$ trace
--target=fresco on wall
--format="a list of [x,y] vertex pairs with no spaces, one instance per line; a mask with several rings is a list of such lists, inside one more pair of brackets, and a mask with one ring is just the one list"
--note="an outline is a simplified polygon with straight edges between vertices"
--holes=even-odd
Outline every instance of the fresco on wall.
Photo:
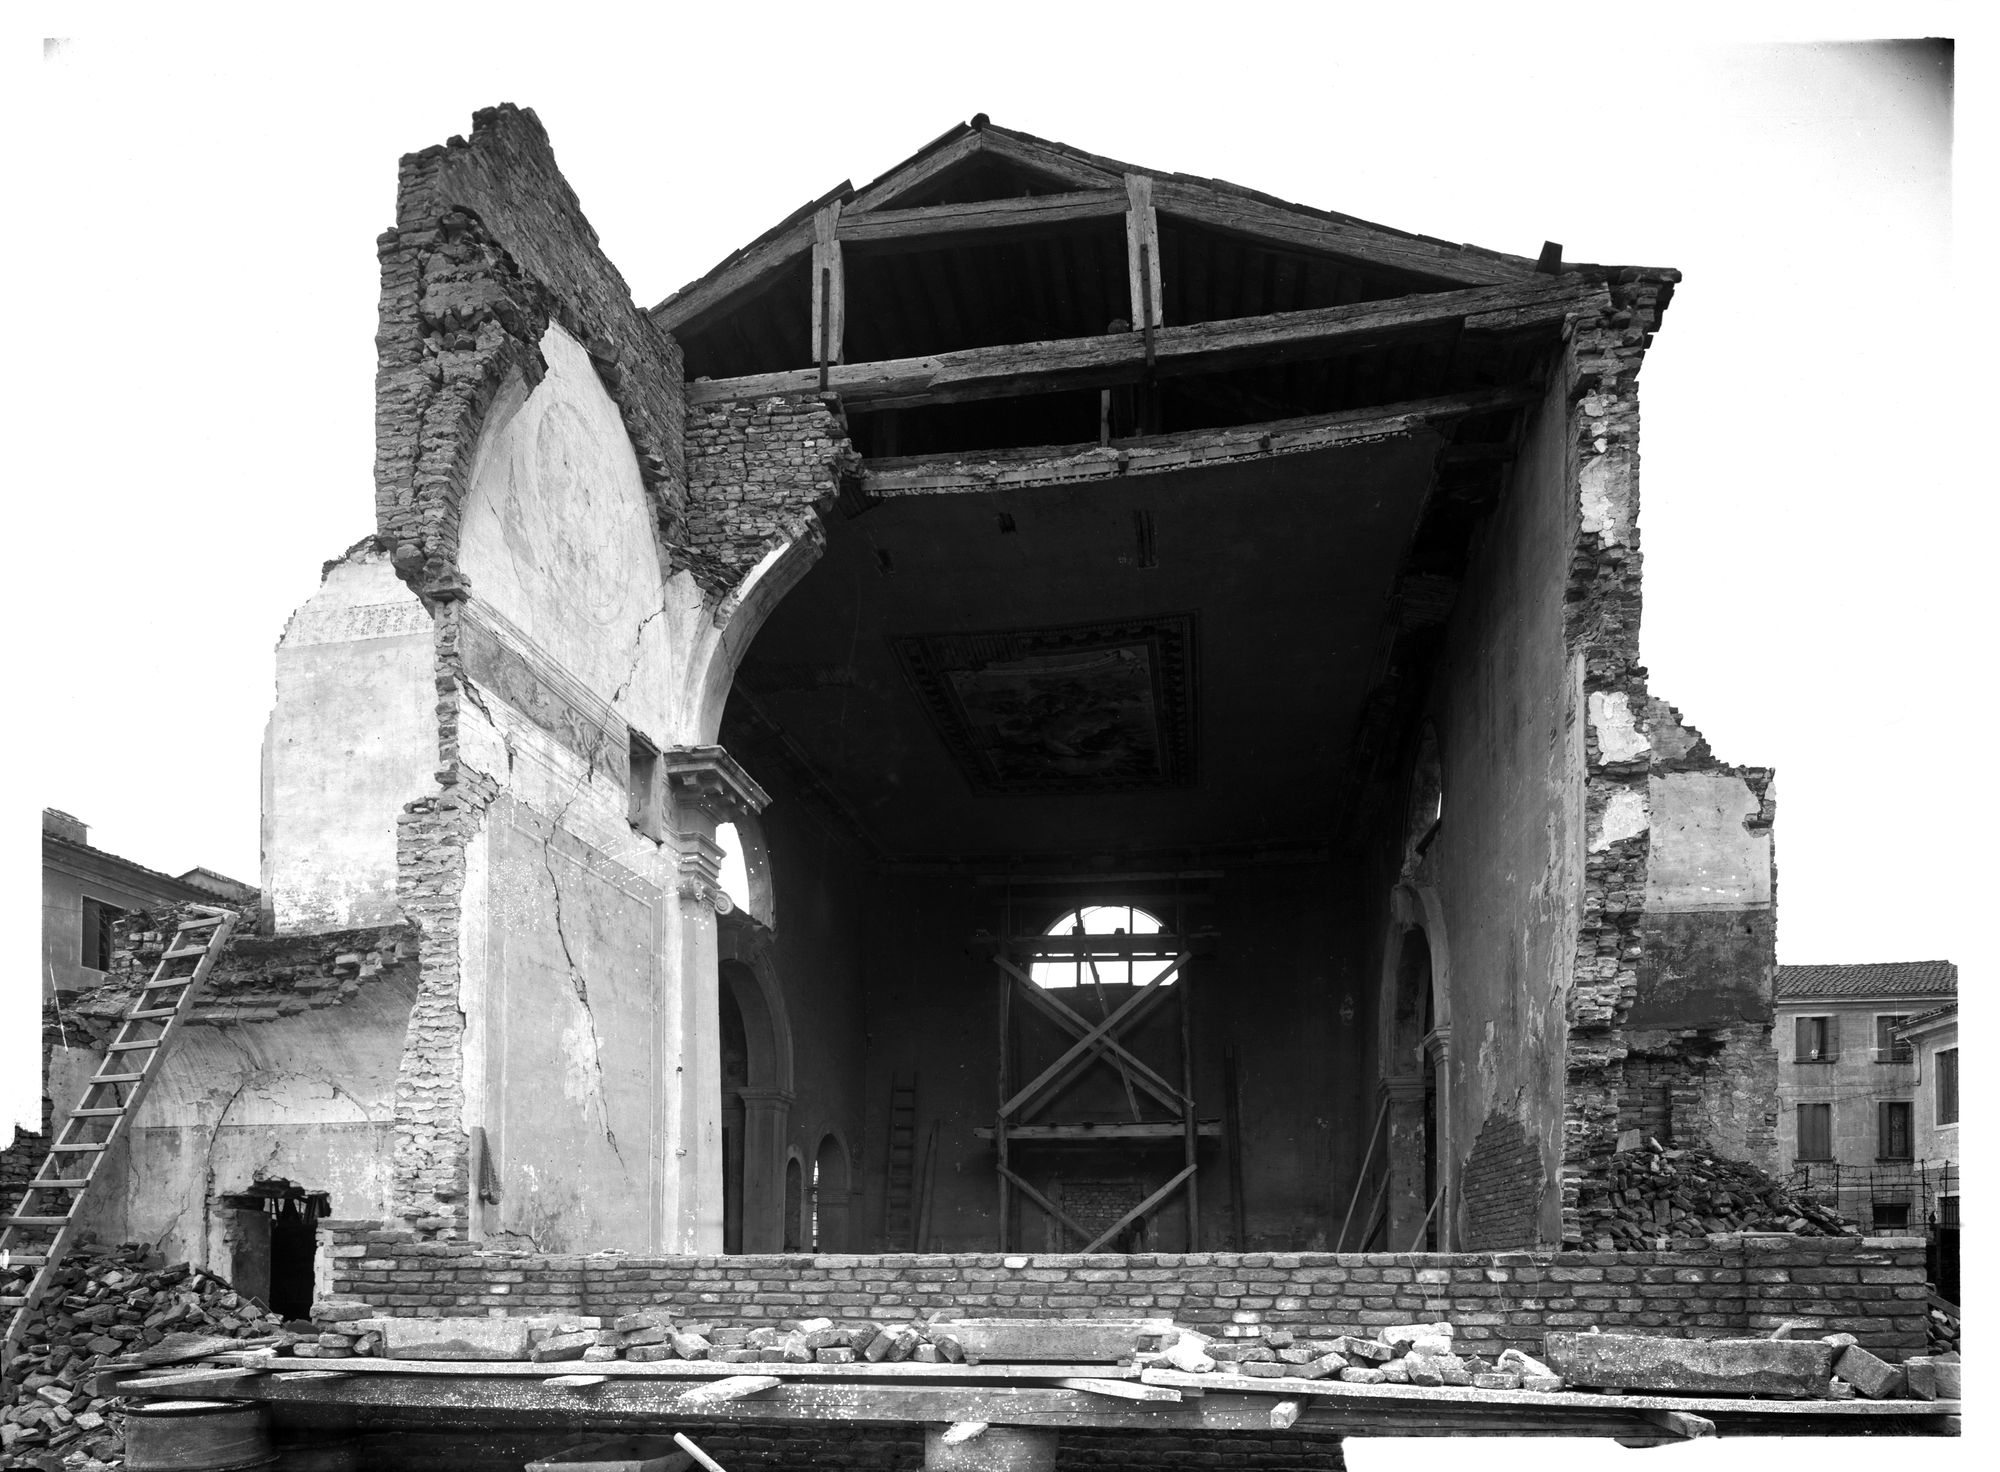
[[925,634],[893,641],[902,667],[948,749],[975,790],[996,794],[1063,793],[1183,786],[1193,780],[1194,617],[1190,613],[1121,622],[974,634]]

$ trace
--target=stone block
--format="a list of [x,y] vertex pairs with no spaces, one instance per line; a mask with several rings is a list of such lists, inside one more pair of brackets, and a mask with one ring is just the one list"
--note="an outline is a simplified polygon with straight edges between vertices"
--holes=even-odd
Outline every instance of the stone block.
[[1391,1345],[1378,1339],[1366,1339],[1353,1336],[1343,1336],[1333,1342],[1333,1350],[1352,1360],[1377,1365],[1387,1362],[1395,1357],[1396,1351]]
[[1241,1374],[1259,1378],[1289,1378],[1292,1368],[1275,1361],[1256,1361],[1241,1364]]
[[647,1363],[667,1361],[677,1358],[671,1344],[639,1345],[623,1352],[625,1357],[629,1361],[637,1363]]
[[1521,1388],[1522,1378],[1519,1374],[1511,1372],[1493,1371],[1484,1373],[1475,1373],[1472,1377],[1472,1384],[1477,1388],[1492,1390],[1512,1390]]
[[1925,1400],[1939,1399],[1937,1370],[1935,1362],[1929,1356],[1919,1356],[1903,1360],[1902,1367],[1907,1387],[1912,1397]]
[[813,1357],[818,1363],[837,1364],[851,1364],[857,1362],[858,1354],[853,1348],[845,1346],[833,1346],[813,1351]]
[[397,1318],[383,1319],[384,1357],[399,1359],[525,1361],[528,1357],[530,1324],[525,1319],[488,1317],[466,1318]]
[[1411,1383],[1406,1363],[1399,1359],[1380,1364],[1374,1367],[1380,1371],[1386,1383],[1403,1384]]
[[1550,1367],[1572,1385],[1596,1388],[1687,1393],[1762,1394],[1820,1397],[1832,1372],[1834,1347],[1817,1340],[1733,1339],[1710,1340],[1558,1331],[1546,1335],[1545,1358]]
[[581,1359],[587,1350],[595,1347],[595,1333],[587,1329],[571,1333],[551,1335],[530,1346],[528,1357],[533,1363],[544,1363]]
[[1400,1324],[1383,1326],[1376,1331],[1376,1341],[1396,1349],[1405,1350],[1420,1338],[1441,1338],[1447,1340],[1455,1339],[1455,1328],[1451,1323],[1441,1321],[1427,1324]]
[[1851,1384],[1859,1395],[1872,1399],[1886,1399],[1899,1397],[1904,1391],[1904,1377],[1900,1368],[1881,1359],[1857,1344],[1843,1348],[1833,1365],[1833,1374]]
[[1948,1356],[1939,1357],[1935,1363],[1935,1374],[1938,1396],[1942,1400],[1957,1400],[1962,1398],[1961,1366],[1955,1352]]
[[1345,1383],[1370,1384],[1384,1383],[1388,1378],[1382,1369],[1363,1366],[1348,1366],[1338,1371],[1338,1378]]
[[1212,1372],[1216,1367],[1217,1361],[1207,1353],[1199,1339],[1184,1334],[1164,1351],[1161,1359],[1174,1369],[1187,1373],[1200,1374]]
[[711,1347],[709,1341],[701,1334],[683,1331],[675,1331],[670,1334],[669,1341],[678,1357],[689,1360],[699,1360],[707,1358]]

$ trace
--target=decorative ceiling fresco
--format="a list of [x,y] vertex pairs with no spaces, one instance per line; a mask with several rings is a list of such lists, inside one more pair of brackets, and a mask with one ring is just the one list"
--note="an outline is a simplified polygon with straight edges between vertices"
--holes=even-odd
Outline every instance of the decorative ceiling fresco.
[[944,744],[974,791],[988,795],[1067,794],[1192,786],[1196,776],[1196,617],[1190,612],[1133,619],[999,632],[919,635],[891,640],[904,672]]

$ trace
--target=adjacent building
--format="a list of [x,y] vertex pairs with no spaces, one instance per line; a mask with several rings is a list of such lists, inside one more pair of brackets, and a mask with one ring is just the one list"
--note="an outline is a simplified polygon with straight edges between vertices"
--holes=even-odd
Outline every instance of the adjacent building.
[[1844,1214],[1877,1232],[1936,1225],[1957,1212],[1957,966],[1947,961],[1782,966],[1777,981],[1781,1159],[1797,1178],[1827,1192]]

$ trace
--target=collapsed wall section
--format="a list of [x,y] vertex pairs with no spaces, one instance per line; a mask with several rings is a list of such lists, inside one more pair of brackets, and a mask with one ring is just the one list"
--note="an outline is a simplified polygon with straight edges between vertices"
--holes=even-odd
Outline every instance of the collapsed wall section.
[[[229,1268],[221,1197],[279,1178],[328,1192],[340,1214],[381,1216],[388,1208],[394,1083],[416,977],[416,937],[409,926],[397,925],[275,937],[250,934],[247,917],[213,968],[157,1069],[149,1094],[104,1163],[81,1220],[84,1233],[106,1241],[146,1240],[170,1254],[224,1271]],[[57,1125],[80,1100],[135,993],[151,976],[186,907],[129,912],[115,924],[113,966],[104,985],[61,998],[44,1013],[45,1107]]]

